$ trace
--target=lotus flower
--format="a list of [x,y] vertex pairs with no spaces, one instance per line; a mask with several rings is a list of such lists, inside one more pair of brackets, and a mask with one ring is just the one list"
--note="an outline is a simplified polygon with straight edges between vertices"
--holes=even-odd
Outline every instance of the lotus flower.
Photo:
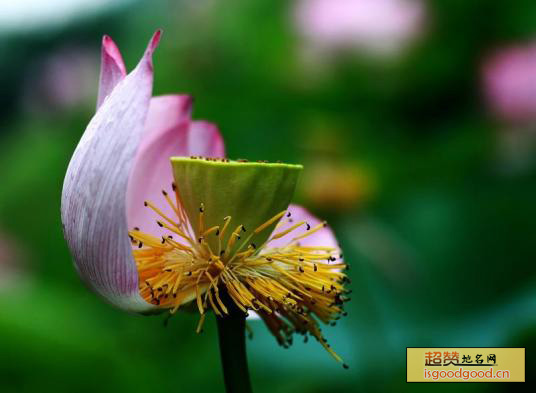
[[299,0],[296,5],[295,14],[296,25],[300,33],[306,37],[314,46],[322,49],[337,48],[353,48],[366,51],[374,54],[385,55],[396,53],[416,36],[422,29],[425,13],[424,4],[419,0]]
[[217,127],[205,121],[192,121],[190,117],[191,99],[183,95],[152,97],[153,66],[152,55],[161,37],[158,31],[152,38],[139,64],[127,76],[120,52],[109,36],[103,39],[101,73],[97,109],[75,151],[67,170],[62,197],[62,219],[65,236],[79,274],[88,285],[109,302],[122,309],[136,313],[172,312],[189,303],[201,313],[199,331],[208,309],[223,319],[234,309],[247,313],[251,309],[262,318],[282,345],[289,345],[292,331],[313,335],[336,359],[340,360],[322,337],[315,317],[327,323],[343,314],[345,265],[332,232],[328,226],[299,206],[289,205],[301,166],[276,163],[233,161],[224,158],[224,145]]
[[491,108],[498,117],[510,122],[534,122],[536,118],[536,43],[526,45],[519,45],[499,50],[486,60],[483,67],[483,73],[484,89]]

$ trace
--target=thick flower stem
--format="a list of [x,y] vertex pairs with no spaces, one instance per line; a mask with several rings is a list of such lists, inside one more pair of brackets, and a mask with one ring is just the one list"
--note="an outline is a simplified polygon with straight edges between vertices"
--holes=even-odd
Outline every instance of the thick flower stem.
[[245,314],[236,307],[229,307],[229,315],[222,317],[217,317],[220,351],[225,385],[227,393],[252,393],[246,353],[245,332]]

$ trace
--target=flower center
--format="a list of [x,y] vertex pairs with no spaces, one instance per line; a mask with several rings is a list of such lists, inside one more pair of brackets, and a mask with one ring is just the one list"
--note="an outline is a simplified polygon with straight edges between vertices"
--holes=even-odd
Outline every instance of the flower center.
[[[348,299],[343,284],[348,280],[343,271],[346,266],[338,249],[324,246],[302,246],[300,241],[322,229],[327,223],[312,226],[305,221],[293,222],[290,212],[282,211],[255,228],[246,228],[243,224],[234,222],[232,216],[226,216],[219,225],[206,227],[205,212],[210,206],[199,205],[196,236],[180,200],[177,188],[173,185],[175,197],[173,201],[166,191],[161,192],[176,217],[170,217],[150,201],[144,203],[146,207],[153,210],[157,219],[156,223],[169,233],[159,238],[134,227],[129,233],[133,246],[133,253],[139,274],[139,288],[141,296],[148,302],[175,313],[181,305],[195,301],[201,317],[196,331],[201,332],[207,310],[212,309],[218,317],[225,317],[231,304],[225,304],[222,298],[229,299],[246,314],[251,309],[262,318],[279,343],[286,347],[292,343],[292,333],[302,334],[307,341],[308,334],[316,338],[335,359],[343,361],[330,347],[320,331],[318,321],[334,324],[344,313],[343,305]],[[256,244],[250,241],[264,231],[272,230],[275,223],[276,228],[263,244]],[[271,242],[278,239],[286,240],[283,246],[271,247]],[[227,296],[220,296],[223,290]]]

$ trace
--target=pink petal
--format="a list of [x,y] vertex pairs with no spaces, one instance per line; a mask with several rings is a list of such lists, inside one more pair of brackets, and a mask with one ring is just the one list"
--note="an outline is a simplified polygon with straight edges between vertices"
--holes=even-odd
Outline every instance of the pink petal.
[[74,259],[76,268],[83,279],[97,292],[113,304],[130,311],[143,312],[151,310],[155,307],[144,301],[138,293],[138,274],[132,254],[132,248],[128,236],[126,216],[126,194],[128,180],[136,152],[141,140],[151,97],[153,76],[152,54],[158,43],[161,34],[159,30],[152,38],[144,55],[137,67],[116,86],[91,120],[78,145],[69,164],[63,186],[61,211],[64,234]]
[[[323,221],[314,216],[304,208],[298,205],[291,204],[288,209],[291,214],[290,218],[293,222],[287,222],[274,230],[274,234],[280,232],[301,221],[306,221],[312,229]],[[299,241],[302,246],[316,246],[331,247],[335,249],[339,248],[335,237],[330,227],[327,226]],[[279,239],[270,242],[267,246],[276,248],[285,246],[294,238],[307,232],[305,225],[293,231]],[[287,219],[285,216],[283,220]]]
[[193,121],[190,126],[187,142],[189,155],[221,158],[225,157],[225,151],[223,139],[216,125],[206,121]]
[[114,42],[108,35],[103,36],[101,54],[101,68],[97,104],[97,109],[101,106],[105,98],[110,94],[113,89],[126,75],[126,70],[120,51]]
[[190,120],[191,106],[191,98],[187,96],[171,95],[152,98],[147,118],[145,134],[139,149],[129,183],[127,195],[127,211],[128,223],[130,228],[138,227],[142,230],[157,236],[168,234],[168,231],[161,229],[156,223],[158,216],[150,209],[144,206],[144,201],[150,201],[157,205],[162,212],[172,219],[176,219],[172,209],[162,194],[162,189],[170,193],[173,177],[170,162],[170,156],[183,156],[200,155],[212,157],[224,157],[224,151],[223,140],[216,126],[207,122]]
[[159,236],[163,233],[156,224],[157,215],[144,205],[144,201],[150,201],[156,204],[168,217],[174,217],[173,211],[168,205],[162,194],[162,190],[171,191],[172,176],[169,157],[175,155],[183,155],[187,152],[186,147],[186,138],[190,122],[191,100],[189,96],[170,95],[151,98],[150,104],[143,138],[135,160],[129,181],[127,196],[127,215],[129,228],[139,227],[143,231]]

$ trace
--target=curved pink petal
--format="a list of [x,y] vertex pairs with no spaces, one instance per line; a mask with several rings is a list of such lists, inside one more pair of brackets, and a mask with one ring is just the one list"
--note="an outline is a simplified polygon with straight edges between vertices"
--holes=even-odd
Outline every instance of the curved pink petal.
[[120,51],[110,36],[104,35],[102,40],[101,59],[101,66],[97,104],[97,109],[101,106],[104,100],[118,83],[126,77],[126,70]]
[[[306,221],[310,226],[312,228],[322,223],[323,221],[317,218],[300,205],[291,204],[287,210],[292,214],[289,218],[285,217],[281,220],[284,224],[274,230],[274,234],[280,232],[301,221]],[[316,246],[331,247],[337,250],[339,247],[333,232],[329,226],[325,226],[316,232],[300,240],[300,244],[304,246]],[[267,246],[276,248],[285,246],[294,238],[307,232],[306,226],[303,226],[281,238],[271,241]]]
[[144,206],[144,201],[150,201],[157,205],[159,209],[171,219],[175,219],[175,215],[162,193],[162,189],[170,193],[173,177],[170,162],[170,156],[183,156],[200,155],[212,157],[224,157],[224,151],[223,140],[216,126],[205,121],[190,121],[191,105],[191,100],[190,96],[169,95],[152,98],[150,105],[144,137],[138,151],[129,183],[127,197],[127,211],[128,223],[130,228],[138,227],[142,230],[157,236],[168,234],[168,231],[161,229],[156,223],[158,216],[149,208]]
[[190,125],[187,142],[189,155],[208,157],[222,158],[225,157],[225,151],[223,139],[217,126],[209,122],[201,120],[202,121],[193,121]]
[[186,136],[190,121],[191,105],[192,99],[188,96],[171,95],[151,98],[143,139],[137,154],[129,182],[127,194],[127,215],[129,228],[139,227],[143,231],[156,235],[164,234],[156,224],[157,215],[144,205],[144,201],[150,201],[156,204],[166,214],[175,217],[162,194],[162,190],[171,191],[171,184],[173,180],[169,160],[172,155],[183,155],[186,151]]
[[155,307],[144,301],[138,292],[138,274],[131,249],[126,222],[126,194],[128,180],[136,152],[141,140],[151,97],[153,77],[152,54],[158,43],[161,34],[159,30],[152,38],[144,55],[137,67],[115,87],[89,123],[70,161],[63,186],[61,211],[64,234],[73,256],[76,268],[83,279],[97,292],[113,304],[129,311],[145,312]]

